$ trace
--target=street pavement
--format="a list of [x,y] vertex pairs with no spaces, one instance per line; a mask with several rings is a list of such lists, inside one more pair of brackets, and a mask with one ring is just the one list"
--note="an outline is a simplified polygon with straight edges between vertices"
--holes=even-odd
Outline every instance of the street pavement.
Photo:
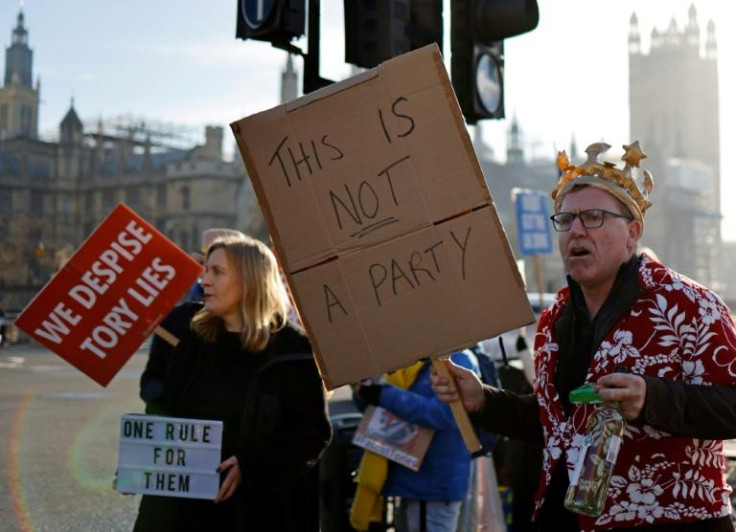
[[138,379],[146,360],[145,351],[139,351],[107,387],[103,388],[59,357],[39,346],[17,345],[0,350],[0,500],[0,532],[53,531],[131,531],[136,515],[140,496],[122,495],[112,489],[112,482],[117,463],[120,414],[143,411],[143,404],[137,397]]
[[[43,347],[25,344],[0,349],[0,489],[0,532],[131,531],[141,496],[123,495],[113,490],[112,484],[118,456],[119,421],[121,414],[143,412],[143,404],[138,398],[138,380],[147,358],[145,346],[135,354],[105,389]],[[330,411],[332,416],[354,412],[349,387],[336,389],[330,400]],[[729,442],[728,455],[736,457],[736,442]]]
[[[111,488],[118,457],[119,421],[121,414],[143,412],[143,404],[138,397],[138,381],[147,359],[147,348],[144,344],[105,389],[59,357],[41,346],[24,344],[0,349],[0,483],[0,532],[131,531],[141,496],[120,494]],[[335,391],[330,400],[331,415],[354,412],[348,386]]]

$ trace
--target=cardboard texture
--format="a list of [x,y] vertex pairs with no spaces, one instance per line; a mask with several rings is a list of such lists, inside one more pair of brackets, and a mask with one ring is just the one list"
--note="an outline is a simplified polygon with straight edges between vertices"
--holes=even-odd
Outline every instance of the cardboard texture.
[[296,301],[328,389],[402,367],[422,357],[450,353],[507,330],[533,322],[534,317],[526,297],[525,288],[478,163],[438,48],[433,44],[382,64],[377,68],[294,101],[231,124],[282,265]]

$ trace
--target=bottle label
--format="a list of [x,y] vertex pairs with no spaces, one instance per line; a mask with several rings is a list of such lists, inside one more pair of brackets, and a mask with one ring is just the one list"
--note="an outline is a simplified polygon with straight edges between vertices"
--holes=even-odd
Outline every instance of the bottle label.
[[611,435],[610,442],[608,450],[606,457],[606,462],[613,464],[615,463],[622,441],[620,437],[616,435]]
[[587,434],[583,445],[580,449],[573,473],[570,479],[570,486],[577,486],[579,481],[582,470],[586,457],[587,451],[591,444],[591,438]]

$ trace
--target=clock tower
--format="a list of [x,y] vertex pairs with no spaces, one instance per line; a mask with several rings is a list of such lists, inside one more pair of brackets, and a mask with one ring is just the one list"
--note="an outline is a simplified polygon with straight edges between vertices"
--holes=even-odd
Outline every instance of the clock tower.
[[0,140],[16,137],[38,138],[38,118],[40,94],[40,81],[33,87],[32,72],[32,63],[33,53],[28,44],[28,32],[24,24],[24,15],[21,8],[17,18],[17,26],[13,29],[11,44],[6,50],[5,70],[3,86],[0,90]]

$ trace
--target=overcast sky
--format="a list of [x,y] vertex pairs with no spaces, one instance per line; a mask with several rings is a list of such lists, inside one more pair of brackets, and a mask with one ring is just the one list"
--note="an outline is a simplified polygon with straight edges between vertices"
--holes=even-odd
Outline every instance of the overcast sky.
[[[278,104],[280,75],[287,54],[263,42],[235,40],[236,0],[127,0],[122,3],[94,0],[26,0],[24,8],[30,43],[34,53],[34,77],[41,80],[40,132],[54,132],[74,97],[75,107],[83,121],[93,123],[98,119],[129,115],[190,126],[185,132],[199,134],[205,124],[222,125]],[[653,27],[664,30],[672,17],[684,28],[690,0],[540,0],[540,26],[533,32],[506,41],[506,106],[508,119],[515,114],[525,135],[529,156],[552,158],[554,148],[567,148],[574,134],[579,148],[603,138],[615,147],[629,142],[627,41],[631,12],[637,12],[644,50],[649,49],[649,36]],[[729,26],[734,17],[726,12],[731,3],[720,0],[696,0],[702,38],[709,19],[715,20],[719,59],[723,204],[725,215],[724,236],[736,240],[736,213],[729,203],[736,195],[733,183],[736,164],[725,156],[736,139],[736,109],[728,95],[736,93],[736,36]],[[322,77],[341,79],[350,74],[343,58],[342,0],[322,0]],[[482,122],[483,137],[503,160],[508,120]],[[0,42],[9,46],[20,3],[6,0],[0,3]]]

